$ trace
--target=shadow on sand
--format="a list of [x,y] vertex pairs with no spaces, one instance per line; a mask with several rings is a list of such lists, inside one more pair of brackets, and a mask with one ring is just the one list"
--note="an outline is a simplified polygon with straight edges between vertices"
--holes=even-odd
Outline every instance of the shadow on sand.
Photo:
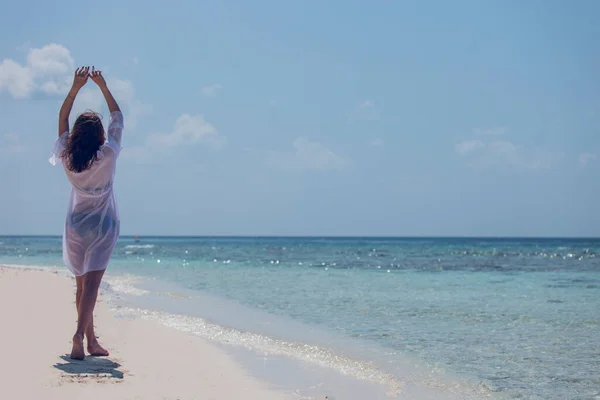
[[69,374],[83,376],[87,375],[110,378],[123,379],[125,374],[117,369],[122,365],[103,357],[86,356],[85,360],[73,360],[67,354],[60,357],[66,363],[58,363],[54,365],[54,367],[64,372]]

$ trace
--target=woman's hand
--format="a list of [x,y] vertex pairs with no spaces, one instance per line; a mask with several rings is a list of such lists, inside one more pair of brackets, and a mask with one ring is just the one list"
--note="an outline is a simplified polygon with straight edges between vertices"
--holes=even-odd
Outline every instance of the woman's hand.
[[95,67],[92,67],[92,71],[89,75],[89,76],[101,89],[107,86],[106,82],[103,76],[102,77],[102,72],[98,70],[95,70]]
[[80,89],[86,84],[89,77],[89,67],[81,67],[76,69],[74,76],[72,87],[67,95],[59,112],[58,131],[59,136],[69,130],[69,123],[68,121],[71,110],[76,97]]
[[79,67],[75,72],[73,83],[72,87],[77,91],[83,87],[87,82],[89,75],[89,67]]
[[103,76],[101,71],[95,69],[95,67],[92,67],[92,71],[89,75],[92,80],[96,83],[102,92],[104,96],[108,106],[110,112],[121,111],[116,101],[107,86],[107,84]]

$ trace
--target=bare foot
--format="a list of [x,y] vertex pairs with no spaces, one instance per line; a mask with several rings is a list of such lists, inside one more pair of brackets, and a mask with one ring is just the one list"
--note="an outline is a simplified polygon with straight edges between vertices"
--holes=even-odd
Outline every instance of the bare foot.
[[89,354],[93,356],[108,356],[109,352],[98,343],[98,341],[96,341],[92,343],[88,343],[87,349]]
[[70,357],[72,359],[83,360],[85,357],[83,342],[83,337],[82,337],[75,335],[73,338],[73,344],[72,351]]

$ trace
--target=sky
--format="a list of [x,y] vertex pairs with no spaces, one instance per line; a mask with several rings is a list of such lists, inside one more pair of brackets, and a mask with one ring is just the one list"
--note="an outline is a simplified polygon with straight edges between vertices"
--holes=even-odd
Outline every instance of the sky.
[[[291,2],[255,0],[147,2],[110,0],[101,2],[37,1],[7,3],[0,15],[0,235],[62,234],[70,187],[61,167],[47,163],[57,132],[57,115],[77,65],[93,65],[101,69],[125,115],[125,128],[115,184],[123,235],[316,235],[442,236],[600,236],[600,23],[600,1],[397,1],[311,0]],[[78,96],[70,121],[86,108],[100,111],[108,122],[108,113],[100,92],[90,80]]]

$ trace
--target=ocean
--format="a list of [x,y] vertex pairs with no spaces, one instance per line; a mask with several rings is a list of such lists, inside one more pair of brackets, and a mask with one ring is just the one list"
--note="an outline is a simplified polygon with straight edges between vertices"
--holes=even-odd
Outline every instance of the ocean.
[[[137,313],[225,345],[241,346],[264,355],[296,360],[391,388],[392,398],[413,385],[451,394],[456,398],[543,399],[600,399],[600,239],[401,238],[149,237],[121,237],[108,270],[106,291],[113,293],[112,307],[124,316]],[[61,237],[16,237],[0,236],[0,264],[62,267]]]

